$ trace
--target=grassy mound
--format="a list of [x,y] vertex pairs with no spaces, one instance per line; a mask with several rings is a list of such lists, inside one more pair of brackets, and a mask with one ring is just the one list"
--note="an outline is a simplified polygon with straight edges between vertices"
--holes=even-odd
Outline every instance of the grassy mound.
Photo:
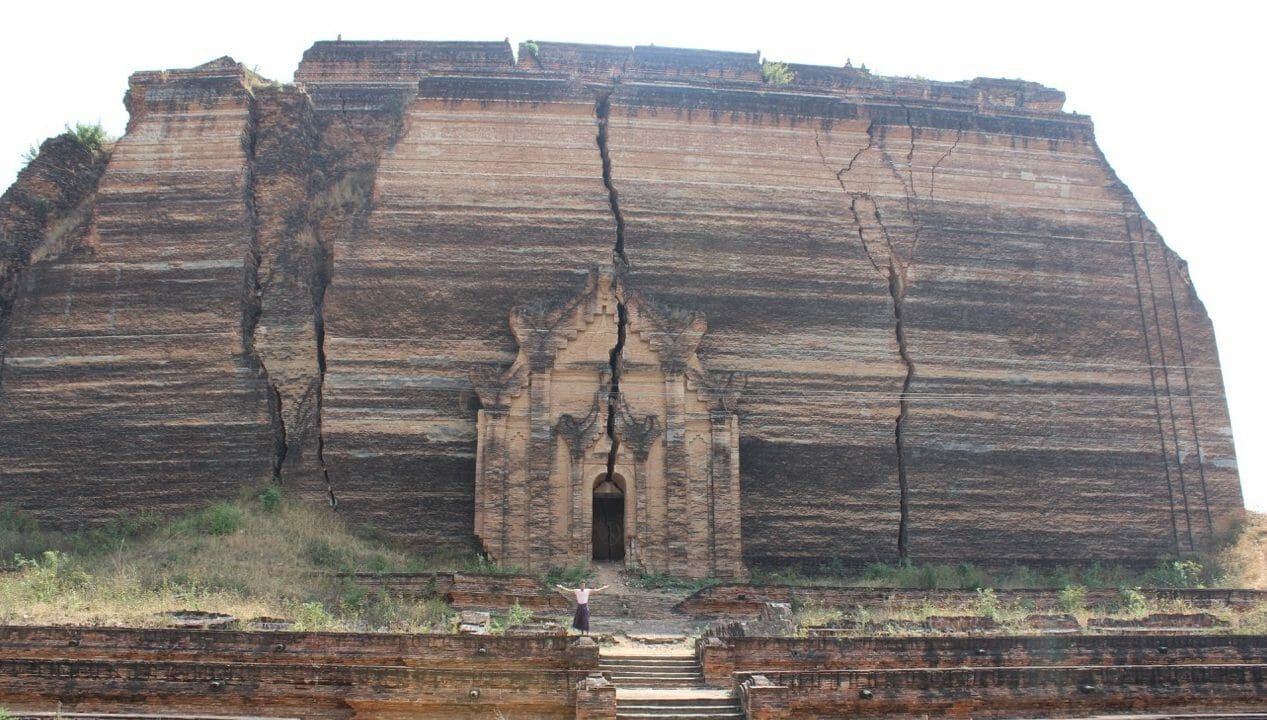
[[88,533],[46,532],[19,513],[0,509],[0,562],[13,561],[0,578],[0,623],[41,624],[63,623],[150,626],[164,623],[160,613],[175,610],[199,610],[226,613],[244,620],[257,617],[294,618],[306,629],[421,631],[447,628],[449,608],[439,600],[418,601],[366,592],[338,574],[354,572],[418,572],[465,569],[476,559],[451,553],[425,557],[356,534],[330,510],[282,502],[280,487],[272,486],[232,502],[220,502],[165,523],[152,515],[133,516]]

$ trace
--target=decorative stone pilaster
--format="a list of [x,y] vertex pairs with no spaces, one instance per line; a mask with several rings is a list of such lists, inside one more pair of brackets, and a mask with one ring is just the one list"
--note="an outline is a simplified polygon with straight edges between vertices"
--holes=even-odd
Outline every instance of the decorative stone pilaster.
[[570,493],[570,505],[568,510],[569,526],[569,552],[574,555],[584,553],[589,545],[585,532],[589,528],[585,521],[587,504],[590,500],[588,484],[584,475],[584,461],[587,451],[597,443],[604,429],[599,421],[602,416],[602,409],[607,406],[610,389],[610,373],[604,371],[599,374],[599,388],[594,395],[594,401],[587,414],[579,419],[570,414],[561,415],[555,430],[564,441],[568,450],[570,465],[569,477]]
[[635,513],[634,524],[635,532],[626,564],[630,567],[646,567],[643,555],[646,551],[645,546],[650,536],[646,463],[655,442],[662,433],[659,421],[652,413],[638,418],[631,411],[627,403],[622,400],[616,420],[617,433],[623,443],[628,444],[634,459],[634,496]]
[[738,418],[734,411],[746,383],[746,377],[738,372],[690,373],[690,387],[699,390],[709,403],[710,413],[711,456],[709,466],[709,506],[712,510],[710,527],[713,549],[711,553],[712,574],[716,577],[729,579],[746,577],[746,571],[742,563],[739,458],[739,437]]

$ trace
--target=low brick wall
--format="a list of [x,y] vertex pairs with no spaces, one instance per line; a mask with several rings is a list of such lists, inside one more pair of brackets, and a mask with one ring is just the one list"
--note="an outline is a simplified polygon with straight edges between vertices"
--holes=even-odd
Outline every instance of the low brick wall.
[[1267,635],[1178,635],[1120,636],[1067,635],[963,637],[759,638],[702,639],[696,650],[709,686],[732,688],[734,673],[800,672],[810,670],[861,670],[866,669],[1086,665],[1254,664],[1267,662]]
[[[941,606],[974,604],[978,596],[974,590],[921,590],[843,587],[716,585],[701,590],[677,605],[677,610],[699,618],[749,617],[757,614],[766,602],[813,604],[829,607],[851,608],[860,605],[866,607],[887,606],[896,608],[919,607],[929,603]],[[1183,601],[1202,608],[1223,606],[1250,609],[1267,602],[1267,591],[1236,589],[1144,589],[1145,597],[1155,600]],[[1054,589],[995,590],[996,597],[1002,605],[1013,605],[1028,600],[1036,610],[1048,612],[1057,610],[1060,590]],[[1089,607],[1111,607],[1120,603],[1118,590],[1098,588],[1088,590],[1085,603]]]
[[442,598],[457,609],[505,610],[516,604],[535,612],[568,613],[571,603],[534,576],[505,574],[426,573],[419,574],[403,573],[349,573],[340,575],[366,590],[408,598]]
[[472,637],[468,636],[154,630],[119,628],[0,627],[0,698],[14,711],[66,710],[205,715],[266,715],[312,718],[490,718],[501,712],[507,717],[572,718],[576,711],[576,684],[598,670],[598,648],[591,640],[560,637]]
[[0,626],[0,655],[6,658],[113,659],[119,660],[308,663],[351,665],[418,666],[481,670],[507,663],[530,663],[532,667],[548,669],[585,669],[597,666],[597,650],[579,650],[570,638],[555,636],[469,636],[442,634],[335,633],[309,632],[256,632],[215,630],[40,626]]
[[1058,667],[875,670],[747,674],[737,676],[748,720],[781,720],[793,718],[868,718],[931,715],[950,717],[1087,716],[1108,712],[1197,710],[1262,711],[1267,687],[1267,665],[1182,665],[1174,666]]

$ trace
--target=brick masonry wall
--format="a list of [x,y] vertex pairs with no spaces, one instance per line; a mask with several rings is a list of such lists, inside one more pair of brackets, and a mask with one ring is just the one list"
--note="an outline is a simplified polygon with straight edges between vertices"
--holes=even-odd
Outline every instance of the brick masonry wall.
[[487,718],[497,711],[509,716],[569,718],[574,714],[576,684],[598,668],[598,647],[589,641],[555,637],[494,637],[304,633],[269,633],[111,628],[0,627],[0,697],[13,710],[49,710],[60,704],[64,710],[224,714],[253,714],[257,711],[314,718],[387,717],[397,713],[443,718]]

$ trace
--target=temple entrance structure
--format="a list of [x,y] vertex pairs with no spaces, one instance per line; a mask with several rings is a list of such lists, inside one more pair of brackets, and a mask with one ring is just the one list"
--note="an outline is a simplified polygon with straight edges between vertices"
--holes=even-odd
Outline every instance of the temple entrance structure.
[[744,576],[740,527],[738,419],[734,410],[745,380],[739,373],[706,371],[694,352],[707,327],[703,314],[660,307],[627,288],[624,278],[593,270],[582,293],[556,306],[515,307],[509,320],[520,351],[509,369],[476,369],[471,378],[480,398],[476,475],[475,532],[491,560],[536,570],[606,559],[623,560],[627,566],[684,576],[731,578]]

